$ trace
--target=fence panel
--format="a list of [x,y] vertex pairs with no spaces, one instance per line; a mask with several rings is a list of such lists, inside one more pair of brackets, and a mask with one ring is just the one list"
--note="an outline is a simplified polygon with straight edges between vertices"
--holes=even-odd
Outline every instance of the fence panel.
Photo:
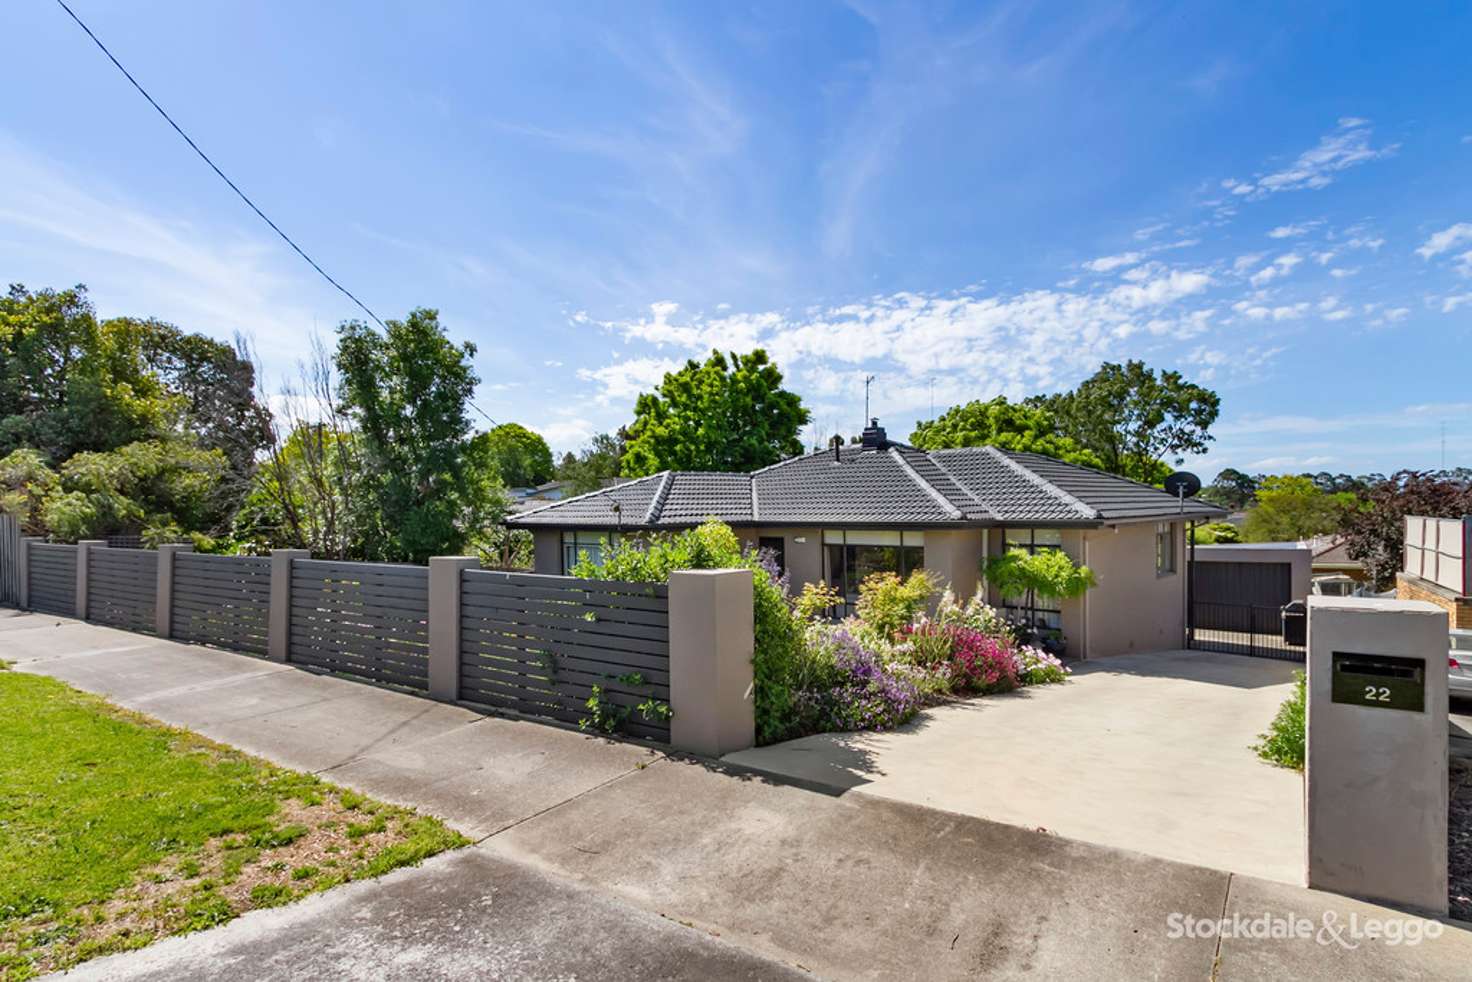
[[424,567],[298,559],[292,565],[289,660],[342,674],[417,690],[428,689],[428,569]]
[[627,712],[620,729],[632,735],[669,742],[668,719],[646,718],[636,707],[649,701],[669,705],[669,641],[668,588],[664,585],[587,580],[570,577],[469,570],[462,573],[460,691],[462,700],[567,723],[578,723],[591,715],[587,703],[596,684],[606,702]]
[[156,633],[157,551],[130,549],[93,548],[88,550],[87,620],[140,633]]
[[36,611],[69,617],[76,617],[76,546],[31,542],[29,548],[29,607]]
[[259,655],[267,655],[271,573],[269,559],[264,557],[220,556],[180,552],[175,555],[170,634],[176,639]]

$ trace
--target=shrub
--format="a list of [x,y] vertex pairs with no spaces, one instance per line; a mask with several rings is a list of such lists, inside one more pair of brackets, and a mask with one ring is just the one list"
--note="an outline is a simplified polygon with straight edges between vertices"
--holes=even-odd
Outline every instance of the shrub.
[[959,603],[951,590],[947,587],[939,602],[934,620],[938,623],[950,627],[966,627],[1002,641],[1015,642],[1013,628],[1001,612],[987,604],[979,593],[970,598],[965,604]]
[[796,694],[797,724],[800,732],[893,728],[907,721],[919,710],[919,693],[914,683],[892,673],[874,652],[865,648],[844,626],[819,624],[809,628],[806,637],[811,670],[810,687],[803,688]]
[[657,534],[645,542],[626,539],[607,552],[601,564],[592,563],[584,554],[571,572],[576,576],[593,579],[611,579],[638,582],[666,582],[671,572],[688,569],[747,568],[754,572],[754,699],[758,742],[765,744],[788,738],[793,732],[793,689],[791,678],[803,654],[802,625],[788,605],[783,584],[755,551],[742,552],[739,540],[729,526],[714,520],[677,534]]
[[843,596],[834,588],[825,583],[810,583],[805,584],[793,603],[794,609],[800,618],[806,621],[810,621],[825,617],[835,609],[842,606]]
[[1018,683],[1018,661],[1010,645],[969,628],[954,628],[953,633],[953,650],[951,658],[952,683],[955,689],[984,693],[1006,692],[1016,688]]
[[916,620],[937,591],[937,585],[932,574],[923,569],[914,571],[905,580],[893,573],[874,573],[864,579],[859,588],[858,615],[863,624],[882,638],[892,641],[896,639],[902,630]]
[[954,645],[953,629],[934,621],[923,620],[919,623],[906,627],[903,632],[903,643],[895,649],[897,657],[906,662],[919,666],[932,667],[946,663],[951,657]]
[[1072,672],[1056,656],[1034,646],[1024,646],[1017,649],[1018,679],[1020,685],[1033,685],[1064,682]]
[[1264,760],[1277,765],[1302,771],[1304,766],[1306,734],[1306,676],[1301,672],[1296,672],[1293,692],[1280,707],[1266,732],[1259,736],[1259,742],[1251,748]]

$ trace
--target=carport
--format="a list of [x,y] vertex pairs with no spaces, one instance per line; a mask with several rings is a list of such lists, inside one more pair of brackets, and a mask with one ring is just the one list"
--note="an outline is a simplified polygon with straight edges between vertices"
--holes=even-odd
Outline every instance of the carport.
[[927,710],[909,725],[889,733],[823,734],[730,755],[728,761],[784,777],[821,784],[841,794],[855,793],[890,798],[1207,867],[1298,884],[1303,874],[1303,788],[1300,774],[1261,762],[1250,748],[1291,690],[1293,666],[1276,661],[1196,650],[1121,656],[1078,664],[1070,683],[963,701]]

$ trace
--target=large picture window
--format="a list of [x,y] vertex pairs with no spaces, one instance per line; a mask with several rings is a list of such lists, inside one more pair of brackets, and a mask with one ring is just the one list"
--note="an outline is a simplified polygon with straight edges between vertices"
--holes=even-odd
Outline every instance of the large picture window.
[[[1010,618],[1042,629],[1061,630],[1061,608],[1040,604],[1037,597],[1030,591],[1020,596],[1001,596],[1001,604],[1004,611]],[[1055,528],[1024,528],[1007,528],[1003,530],[1004,551],[1018,549],[1033,554],[1048,549],[1062,549],[1062,532]]]
[[564,575],[569,574],[579,560],[580,554],[586,554],[589,560],[595,564],[603,562],[605,551],[618,542],[618,533],[605,531],[580,531],[564,530],[562,534],[562,571]]
[[924,566],[924,533],[917,531],[858,531],[830,530],[823,533],[826,583],[844,597],[844,614],[850,613],[857,602],[859,586],[865,578],[877,572],[893,572],[903,577]]

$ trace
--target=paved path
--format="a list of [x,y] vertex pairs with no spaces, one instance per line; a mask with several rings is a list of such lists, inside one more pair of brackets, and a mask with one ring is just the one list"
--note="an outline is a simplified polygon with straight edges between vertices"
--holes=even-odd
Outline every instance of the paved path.
[[1301,882],[1303,859],[1303,782],[1297,772],[1263,765],[1250,748],[1291,690],[1295,664],[1259,658],[1185,651],[1120,656],[1078,664],[1071,682],[937,707],[896,732],[823,734],[730,755],[728,761],[860,793],[942,809],[1193,864],[1291,883]]
[[353,884],[285,908],[248,914],[221,928],[89,963],[71,976],[126,979],[465,977],[536,978],[784,978],[797,971],[830,978],[1270,978],[1379,979],[1459,977],[1472,962],[1472,932],[1457,927],[1414,948],[1362,940],[1354,950],[1314,943],[1169,937],[1169,915],[1295,914],[1305,918],[1398,915],[1328,895],[881,798],[835,794],[724,765],[665,757],[646,748],[493,717],[245,657],[37,615],[0,617],[0,656],[22,670],[55,676],[140,711],[381,797],[432,811],[478,840],[477,845],[369,883]]

